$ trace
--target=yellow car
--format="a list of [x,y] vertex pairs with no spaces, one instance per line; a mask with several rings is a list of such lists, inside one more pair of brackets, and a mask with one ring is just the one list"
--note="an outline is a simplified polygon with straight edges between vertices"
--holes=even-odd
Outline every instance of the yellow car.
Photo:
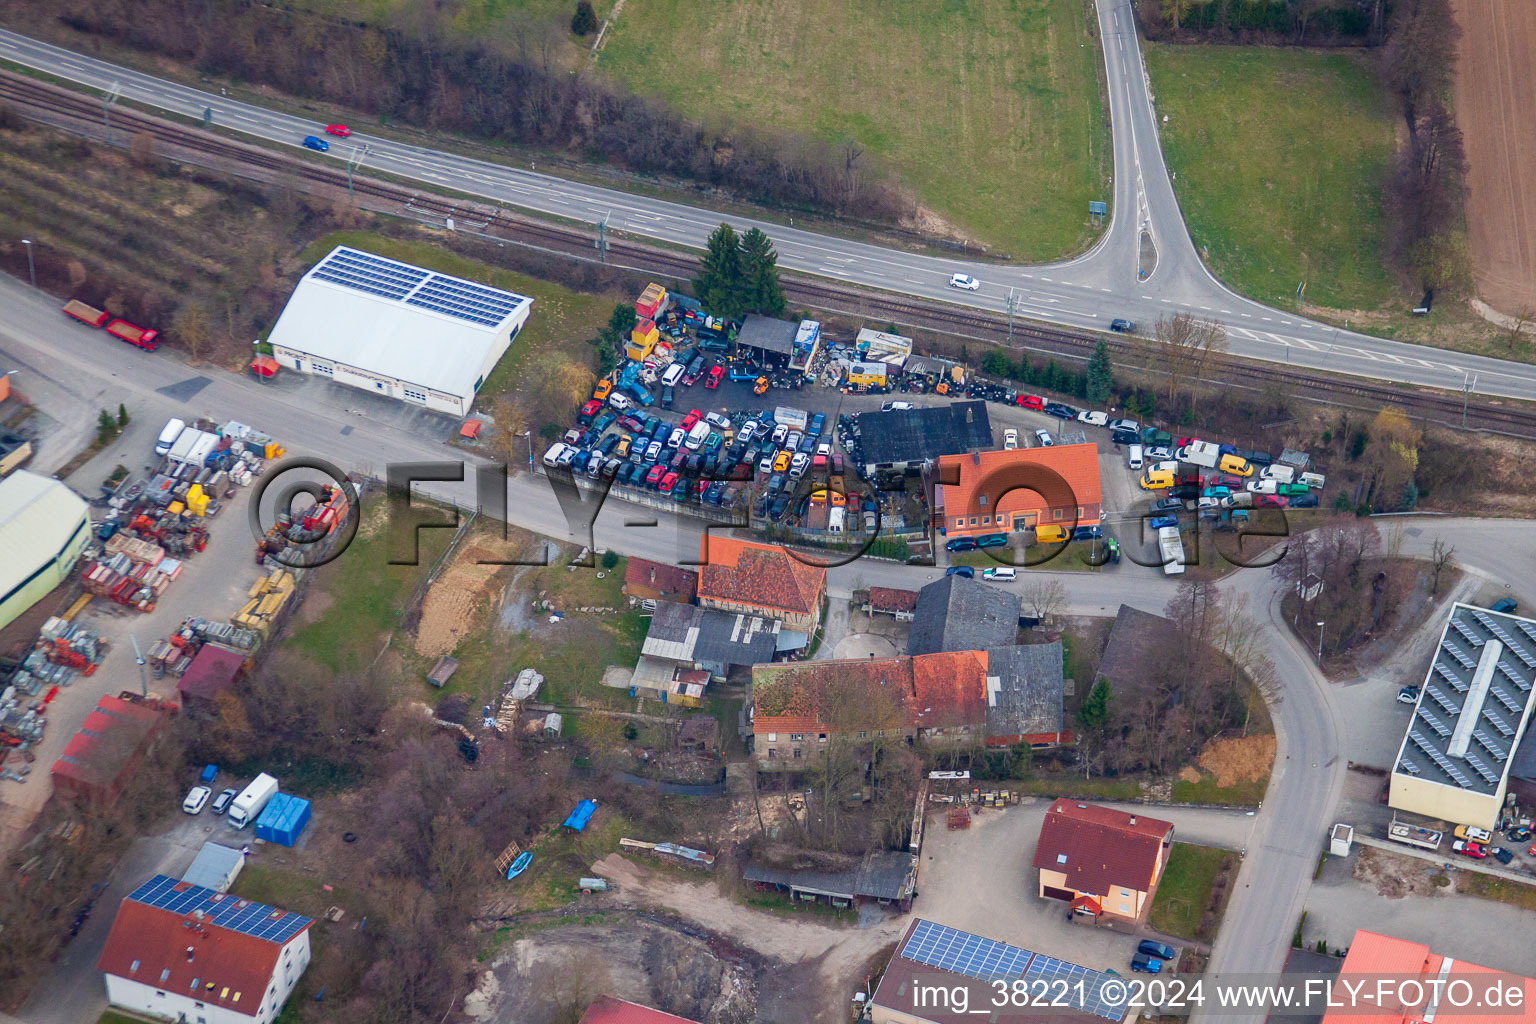
[[1234,454],[1227,454],[1220,457],[1219,470],[1224,473],[1229,473],[1237,476],[1248,477],[1252,475],[1254,471],[1253,466],[1246,460]]
[[614,450],[615,457],[624,458],[628,456],[630,451],[632,439],[629,435],[625,434],[621,436]]
[[1174,474],[1167,470],[1147,470],[1139,480],[1140,489],[1151,491],[1174,487]]
[[613,383],[609,380],[604,378],[597,383],[593,396],[597,400],[606,400],[612,392]]
[[791,456],[788,451],[780,451],[775,458],[773,465],[773,472],[783,472],[787,470],[790,464]]

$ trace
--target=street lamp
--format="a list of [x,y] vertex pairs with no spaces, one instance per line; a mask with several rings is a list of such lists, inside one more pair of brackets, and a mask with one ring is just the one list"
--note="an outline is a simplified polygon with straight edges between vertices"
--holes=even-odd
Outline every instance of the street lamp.
[[1319,632],[1318,651],[1317,656],[1319,665],[1322,666],[1323,632],[1325,625],[1325,621],[1318,621],[1317,625]]
[[521,432],[521,436],[525,437],[528,441],[529,461],[529,473],[534,472],[534,462],[531,435],[531,429]]
[[23,238],[20,243],[26,248],[31,284],[34,289],[37,287],[34,258],[33,259],[32,240]]

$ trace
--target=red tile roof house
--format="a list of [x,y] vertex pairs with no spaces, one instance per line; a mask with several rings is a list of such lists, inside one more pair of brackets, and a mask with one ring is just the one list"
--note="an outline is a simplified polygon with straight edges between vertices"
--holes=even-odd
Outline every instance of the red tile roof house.
[[153,750],[166,725],[168,713],[160,709],[111,696],[102,696],[79,730],[71,739],[50,772],[56,793],[110,804],[117,799],[142,762]]
[[889,614],[899,621],[909,621],[913,619],[918,600],[918,592],[909,590],[879,587],[870,587],[863,611],[872,614]]
[[1042,525],[1074,526],[1099,524],[1101,511],[1101,488],[1097,449],[1090,443],[1047,447],[981,452],[940,457],[934,474],[933,524],[949,538],[1026,531]]
[[108,1000],[113,1005],[155,1017],[209,1024],[266,1024],[276,1018],[311,959],[309,918],[158,874],[123,899],[96,967],[105,974]]
[[630,558],[626,566],[623,592],[629,596],[651,601],[666,600],[690,604],[695,601],[698,583],[698,574],[692,571],[640,558]]
[[[1362,930],[1356,930],[1335,983],[1333,999],[1322,1018],[1322,1024],[1429,1024],[1438,1019],[1441,1024],[1493,1024],[1533,1024],[1536,1020],[1536,980],[1432,952],[1427,945]],[[1408,998],[1392,1000],[1392,1004],[1366,1003],[1382,978],[1392,979],[1393,992]],[[1481,1005],[1481,996],[1495,987],[1522,997],[1517,1004],[1507,999],[1501,1009]],[[1358,985],[1360,994],[1352,999],[1345,996],[1348,984]],[[1455,1006],[1456,1002],[1469,997],[1479,998],[1479,1004]]]
[[1066,901],[1072,911],[1113,927],[1134,927],[1146,914],[1171,851],[1174,826],[1167,821],[1069,800],[1057,800],[1046,813],[1032,865],[1039,873],[1039,897]]
[[578,1024],[697,1024],[694,1021],[610,996],[605,996],[590,1005]]
[[706,532],[701,541],[698,603],[703,607],[754,614],[781,621],[787,629],[810,636],[819,624],[826,592],[826,570],[788,554],[782,547],[738,541]]

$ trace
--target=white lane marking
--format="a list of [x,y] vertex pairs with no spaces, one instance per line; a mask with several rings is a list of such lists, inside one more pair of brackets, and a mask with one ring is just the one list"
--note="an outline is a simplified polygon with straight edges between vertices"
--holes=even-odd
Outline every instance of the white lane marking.
[[1107,293],[1111,293],[1111,289],[1106,287],[1101,286],[1100,291]]
[[1210,311],[1212,307],[1204,306],[1197,307],[1203,311]]
[[1261,319],[1268,321],[1272,320],[1272,318],[1268,316],[1262,316]]
[[1226,309],[1220,309],[1220,313],[1227,315],[1231,315],[1231,311]]
[[1247,313],[1241,313],[1240,315],[1247,318],[1251,318],[1251,314]]
[[1052,282],[1053,278],[1041,276],[1041,280],[1048,282]]

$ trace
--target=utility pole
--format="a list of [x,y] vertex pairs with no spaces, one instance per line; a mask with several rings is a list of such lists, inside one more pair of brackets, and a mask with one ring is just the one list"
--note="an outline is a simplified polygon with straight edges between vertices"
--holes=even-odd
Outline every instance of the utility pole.
[[136,662],[138,667],[141,684],[141,695],[147,699],[147,683],[145,673],[145,669],[146,661],[143,656],[136,638],[136,636],[130,635],[131,643],[135,653]]
[[596,247],[599,253],[600,261],[606,262],[606,253],[608,245],[606,236],[607,224],[611,216],[611,211],[608,211],[601,220],[597,222],[597,236]]
[[1468,376],[1464,370],[1463,403],[1463,407],[1461,425],[1464,430],[1467,424],[1467,416],[1469,397],[1475,387],[1476,381],[1476,375]]
[[350,203],[353,199],[353,174],[355,169],[360,166],[363,160],[370,151],[370,146],[364,145],[360,149],[354,146],[353,155],[346,164],[347,176],[347,185]]
[[1013,340],[1013,324],[1016,300],[1014,288],[1010,287],[1008,292],[1007,301],[1008,323],[1008,344],[1011,349]]
[[106,133],[106,141],[108,145],[112,145],[112,138],[110,120],[110,108],[120,95],[120,83],[114,81],[103,97],[103,103],[104,121]]
[[1322,664],[1323,637],[1325,625],[1325,621],[1319,621],[1317,624],[1319,631],[1318,651],[1317,656],[1320,668]]
[[37,284],[32,246],[32,240],[23,238],[21,242],[26,249],[29,269],[29,273],[32,287],[36,290]]

